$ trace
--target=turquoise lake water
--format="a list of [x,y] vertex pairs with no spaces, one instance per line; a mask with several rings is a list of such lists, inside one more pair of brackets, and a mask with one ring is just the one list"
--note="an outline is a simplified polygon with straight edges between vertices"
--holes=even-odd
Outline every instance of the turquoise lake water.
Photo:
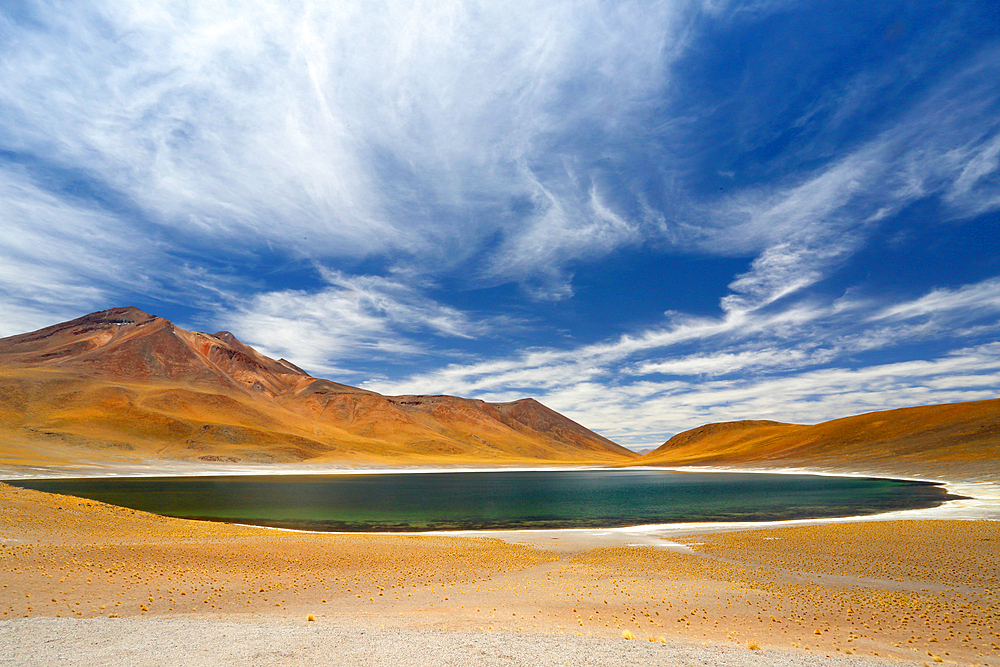
[[716,473],[682,473],[648,470],[588,470],[582,471],[470,472],[329,475],[107,478],[24,480],[8,482],[15,486],[72,495],[169,516],[323,531],[416,531],[437,530],[610,527],[661,523],[777,520],[861,515],[893,510],[934,507],[951,498],[941,486],[926,482],[803,475]]

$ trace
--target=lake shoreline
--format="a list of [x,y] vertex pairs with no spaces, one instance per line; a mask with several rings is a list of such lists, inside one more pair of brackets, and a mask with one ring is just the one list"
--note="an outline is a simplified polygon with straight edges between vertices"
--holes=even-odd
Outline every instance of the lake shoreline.
[[[1000,520],[1000,483],[936,478],[926,475],[893,473],[871,470],[832,470],[828,467],[786,466],[750,466],[634,466],[635,470],[658,470],[680,473],[693,473],[805,475],[885,479],[931,483],[962,499],[944,501],[935,507],[893,511],[851,516],[759,521],[657,523],[605,528],[544,528],[399,531],[318,531],[251,524],[262,529],[286,532],[349,535],[445,536],[500,539],[510,543],[560,550],[613,546],[649,545],[673,549],[671,538],[685,535],[800,526],[879,521],[922,520]],[[229,465],[195,462],[151,462],[143,465],[84,464],[73,467],[24,466],[0,468],[0,481],[40,479],[138,478],[168,476],[187,477],[277,475],[321,476],[326,475],[432,474],[443,473],[619,470],[608,466],[582,465],[413,466],[409,465],[251,464]],[[224,521],[236,525],[252,525]]]
[[[0,573],[0,633],[17,645],[40,645],[37,660],[11,664],[43,664],[50,646],[64,653],[90,650],[96,643],[123,656],[175,650],[188,665],[192,656],[227,654],[253,645],[265,664],[278,664],[290,650],[319,650],[335,664],[351,664],[350,653],[338,636],[369,648],[377,636],[410,648],[440,640],[456,649],[498,642],[497,657],[445,653],[475,664],[511,664],[506,646],[520,646],[516,664],[534,664],[550,642],[563,664],[590,665],[579,646],[645,659],[647,664],[688,664],[676,651],[694,645],[705,664],[766,665],[870,664],[888,659],[917,665],[931,655],[968,664],[992,664],[990,642],[1000,642],[990,621],[1000,612],[1000,600],[988,578],[997,572],[1000,525],[995,521],[869,521],[748,529],[664,537],[632,530],[603,531],[614,541],[550,539],[560,531],[540,531],[544,544],[518,544],[518,537],[307,533],[167,518],[108,505],[0,484],[0,546],[4,551]],[[307,646],[291,636],[293,626],[311,632]],[[413,664],[376,651],[378,664]],[[251,628],[266,645],[243,640],[240,628]],[[912,608],[926,612],[915,625]],[[199,638],[213,636],[210,650]],[[626,630],[640,642],[624,641]]]
[[[738,467],[638,467],[630,469],[576,466],[422,468],[402,467],[345,470],[337,467],[323,466],[267,468],[262,471],[260,466],[228,467],[222,471],[196,464],[185,474],[178,475],[176,465],[144,467],[143,474],[128,474],[135,470],[115,468],[89,469],[82,476],[66,470],[35,470],[36,474],[7,480],[12,483],[37,481],[136,480],[155,480],[165,476],[186,480],[207,478],[262,479],[286,477],[293,488],[299,480],[311,482],[313,478],[342,476],[352,480],[361,475],[459,474],[482,473],[492,475],[544,472],[607,472],[616,476],[656,471],[700,475],[737,475],[756,474],[902,481],[932,485],[955,497],[939,501],[935,506],[828,516],[736,519],[714,518],[701,520],[637,523],[623,525],[533,526],[483,527],[463,526],[411,529],[405,526],[381,530],[377,527],[358,530],[332,522],[329,530],[319,527],[321,520],[288,521],[254,516],[248,523],[236,516],[175,513],[165,510],[164,515],[196,520],[258,526],[275,530],[337,534],[440,535],[510,539],[520,543],[571,540],[574,544],[583,545],[588,537],[594,537],[594,544],[631,543],[639,536],[648,542],[673,535],[865,520],[895,520],[934,518],[1000,518],[1000,504],[994,505],[985,494],[980,498],[968,495],[968,491],[980,492],[982,488],[936,479],[881,475],[860,471],[841,472],[785,467],[770,470]],[[46,490],[73,495],[73,490],[41,487]],[[115,500],[97,495],[92,497],[115,504]],[[316,521],[316,529],[309,526],[310,521]],[[136,506],[157,513],[156,509]],[[575,521],[567,516],[567,524]]]

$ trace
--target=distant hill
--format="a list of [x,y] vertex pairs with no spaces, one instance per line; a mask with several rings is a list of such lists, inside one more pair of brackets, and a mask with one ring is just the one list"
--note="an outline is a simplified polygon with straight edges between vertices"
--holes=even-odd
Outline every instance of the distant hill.
[[225,331],[212,334],[188,331],[135,308],[113,308],[26,334],[0,339],[0,463],[11,465],[57,464],[83,461],[188,460],[233,462],[362,461],[397,463],[622,462],[638,456],[530,398],[502,404],[448,396],[387,396],[311,376],[287,360],[266,357]]
[[1000,399],[915,407],[867,413],[812,425],[789,424],[770,421],[740,421],[709,424],[676,435],[658,448],[635,462],[640,465],[711,465],[804,466],[844,470],[861,470],[931,474],[961,473],[966,478],[996,478],[1000,473]]

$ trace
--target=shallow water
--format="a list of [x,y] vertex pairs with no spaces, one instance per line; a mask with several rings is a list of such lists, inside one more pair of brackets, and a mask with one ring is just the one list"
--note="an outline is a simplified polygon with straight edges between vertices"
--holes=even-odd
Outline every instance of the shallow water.
[[895,510],[933,507],[951,498],[941,486],[926,482],[870,478],[728,473],[682,473],[658,470],[589,470],[577,471],[481,472],[407,474],[106,478],[22,480],[8,482],[12,485],[81,497],[169,516],[323,531],[421,531],[432,530],[612,527],[664,523],[719,521],[759,521],[864,515]]

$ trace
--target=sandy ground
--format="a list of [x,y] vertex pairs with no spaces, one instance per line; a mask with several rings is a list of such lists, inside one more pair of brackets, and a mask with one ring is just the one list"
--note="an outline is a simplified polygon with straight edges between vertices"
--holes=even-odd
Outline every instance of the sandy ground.
[[1000,665],[1000,527],[990,485],[977,487],[979,499],[950,504],[936,513],[884,517],[880,521],[782,523],[749,530],[668,526],[610,531],[540,531],[503,535],[506,541],[474,535],[399,536],[314,534],[168,519],[96,502],[0,486],[0,664],[147,664],[142,660],[191,664],[464,664],[863,665],[873,661]]
[[[352,629],[311,625],[221,621],[181,618],[76,620],[41,618],[0,623],[0,665],[119,665],[131,667],[173,665],[345,665],[360,666],[406,665],[412,667],[470,666],[508,666],[646,667],[657,665],[735,667],[884,667],[885,663],[823,655],[795,655],[773,650],[748,651],[737,646],[692,644],[677,642],[667,644],[590,638],[529,635],[506,632],[485,633],[414,630]],[[136,636],[144,638],[138,651]]]

